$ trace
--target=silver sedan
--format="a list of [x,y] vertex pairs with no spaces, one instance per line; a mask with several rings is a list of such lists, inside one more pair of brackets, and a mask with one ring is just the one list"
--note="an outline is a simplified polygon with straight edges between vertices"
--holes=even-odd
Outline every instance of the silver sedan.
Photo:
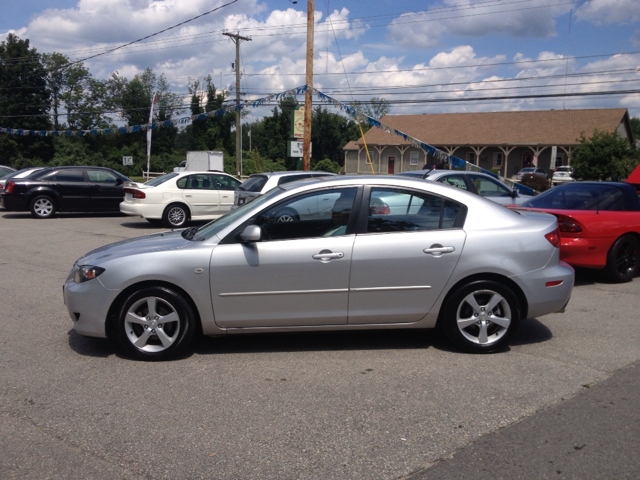
[[[90,252],[76,261],[64,285],[64,299],[76,331],[82,335],[113,338],[134,357],[151,360],[167,359],[186,349],[196,334],[217,335],[241,333],[438,327],[459,349],[474,352],[488,352],[506,348],[521,319],[562,311],[569,300],[574,282],[574,269],[559,260],[560,240],[556,218],[548,214],[512,211],[467,191],[433,182],[397,177],[332,177],[283,185],[206,225],[119,242]],[[290,212],[284,222],[282,211]],[[385,200],[394,204],[388,209]]]

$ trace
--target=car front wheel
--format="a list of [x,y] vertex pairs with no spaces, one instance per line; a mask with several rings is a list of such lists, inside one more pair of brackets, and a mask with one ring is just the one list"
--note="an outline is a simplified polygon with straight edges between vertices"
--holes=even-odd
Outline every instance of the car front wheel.
[[518,299],[511,289],[499,283],[492,281],[474,281],[459,288],[451,295],[444,306],[439,326],[453,343],[461,349],[474,353],[486,353],[495,351],[505,347],[514,335],[520,320],[520,307]]
[[609,280],[614,283],[621,283],[630,281],[635,277],[638,272],[640,257],[640,241],[632,235],[624,235],[614,242],[607,255],[607,263],[605,269],[606,274]]
[[196,328],[195,316],[189,303],[179,294],[168,288],[162,287],[148,287],[133,293],[124,303],[119,316],[116,333],[116,337],[121,346],[132,355],[145,360],[165,360],[183,351],[193,339]]

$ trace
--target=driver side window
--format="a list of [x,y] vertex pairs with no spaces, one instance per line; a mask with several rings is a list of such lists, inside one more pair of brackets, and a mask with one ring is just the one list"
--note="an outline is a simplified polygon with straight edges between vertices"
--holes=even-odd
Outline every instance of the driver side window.
[[263,241],[270,241],[341,235],[346,234],[356,194],[356,188],[343,188],[341,189],[331,189],[318,191],[291,198],[262,212],[256,219],[255,224],[261,227]]

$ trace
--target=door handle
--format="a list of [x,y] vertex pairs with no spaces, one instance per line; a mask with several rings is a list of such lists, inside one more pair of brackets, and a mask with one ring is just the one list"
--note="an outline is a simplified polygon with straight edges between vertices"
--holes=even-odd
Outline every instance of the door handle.
[[185,194],[185,197],[192,197],[192,195],[190,194]]
[[333,259],[337,259],[342,258],[344,257],[344,253],[340,252],[332,252],[328,250],[324,250],[320,252],[320,253],[312,255],[312,258],[326,263]]
[[451,246],[445,247],[439,244],[435,244],[428,248],[427,248],[422,251],[426,254],[431,254],[436,257],[439,257],[446,253],[452,253],[455,251],[455,247]]

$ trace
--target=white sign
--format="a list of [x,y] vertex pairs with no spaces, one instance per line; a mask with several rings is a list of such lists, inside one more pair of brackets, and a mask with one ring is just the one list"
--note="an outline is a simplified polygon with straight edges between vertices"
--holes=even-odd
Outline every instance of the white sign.
[[129,166],[133,165],[133,157],[131,156],[124,156],[122,157],[123,165],[129,165]]
[[556,166],[557,150],[557,146],[552,146],[551,153],[550,170],[553,171],[555,170]]
[[[289,141],[289,149],[288,156],[291,157],[303,157],[303,150],[304,142],[302,141]],[[312,150],[312,145],[310,142],[310,155]]]

